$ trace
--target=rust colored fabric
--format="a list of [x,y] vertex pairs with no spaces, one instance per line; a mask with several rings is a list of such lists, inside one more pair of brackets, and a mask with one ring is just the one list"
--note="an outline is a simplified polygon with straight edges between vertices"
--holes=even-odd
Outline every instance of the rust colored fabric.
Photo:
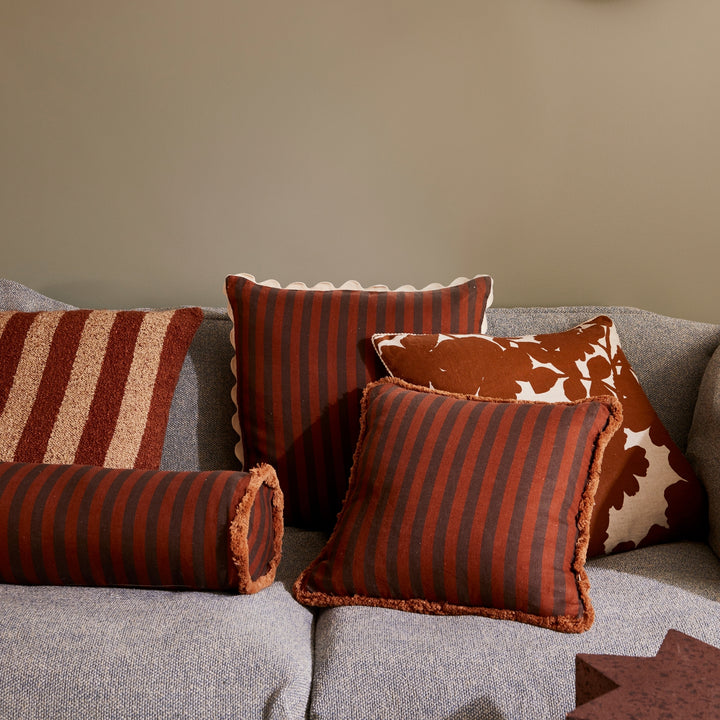
[[623,426],[611,441],[606,453],[592,520],[589,557],[608,554],[685,537],[698,538],[705,532],[706,502],[704,490],[688,461],[672,439],[650,404],[622,350],[615,326],[610,317],[600,316],[565,332],[513,338],[481,336],[377,334],[373,339],[374,346],[389,372],[410,382],[450,391],[502,398],[556,401],[577,400],[600,394],[610,394],[619,398],[623,407]]
[[187,472],[124,470],[78,465],[0,463],[0,581],[8,583],[107,586],[157,587],[181,589],[237,590],[246,593],[262,589],[273,581],[280,554],[282,535],[282,496],[274,471],[268,465],[245,472]]
[[619,425],[622,412],[617,399],[608,397],[558,404],[492,400],[440,392],[387,377],[366,387],[362,405],[362,426],[345,503],[328,544],[295,583],[294,594],[301,603],[320,606],[367,605],[438,614],[477,614],[517,620],[570,633],[589,629],[594,617],[584,568],[592,504],[605,446]]
[[163,311],[132,311],[82,310],[34,312],[0,312],[0,461],[17,462],[84,464],[113,467],[155,469],[159,467],[171,402],[186,353],[203,316],[200,307]]
[[237,455],[249,465],[264,461],[275,467],[285,496],[286,524],[309,528],[331,530],[347,489],[347,480],[359,429],[359,404],[364,385],[386,374],[370,343],[372,334],[379,331],[448,332],[481,332],[493,285],[487,275],[433,290],[399,291],[344,289],[290,289],[257,283],[244,276],[229,276],[226,283],[235,351],[233,367],[237,382],[233,398],[238,409],[234,422],[242,441]]

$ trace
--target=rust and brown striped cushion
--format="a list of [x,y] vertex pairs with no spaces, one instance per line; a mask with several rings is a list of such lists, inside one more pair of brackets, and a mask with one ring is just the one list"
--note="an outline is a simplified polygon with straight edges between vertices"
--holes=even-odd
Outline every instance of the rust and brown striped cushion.
[[183,308],[164,311],[129,311],[83,310],[32,312],[0,312],[0,461],[79,464],[155,469],[159,466],[172,396],[190,343],[203,317],[201,308]]
[[187,472],[124,470],[78,465],[0,463],[0,581],[8,583],[148,587],[256,591],[272,583],[279,558],[282,538],[282,495],[273,469],[267,465],[244,472]]
[[587,630],[594,618],[584,566],[592,504],[604,448],[619,424],[622,410],[616,398],[605,397],[574,403],[546,403],[493,400],[443,393],[388,378],[369,385],[363,397],[363,424],[346,499],[330,541],[294,585],[294,594],[301,603],[318,606],[367,605],[438,614],[476,614],[517,620],[568,632]]
[[286,288],[255,282],[250,276],[228,276],[226,284],[236,355],[233,370],[238,381],[233,396],[239,411],[233,420],[241,438],[237,454],[248,463],[267,462],[275,467],[285,495],[286,524],[331,530],[345,494],[353,452],[359,432],[359,404],[364,385],[386,374],[372,347],[371,334],[381,331],[448,332],[481,332],[492,295],[492,280],[485,275],[444,287],[421,290],[306,289]]

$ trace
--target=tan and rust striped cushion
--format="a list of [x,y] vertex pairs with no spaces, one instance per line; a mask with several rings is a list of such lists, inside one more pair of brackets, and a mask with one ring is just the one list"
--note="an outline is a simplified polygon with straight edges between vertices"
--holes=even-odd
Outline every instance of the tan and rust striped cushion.
[[589,534],[589,521],[604,447],[620,423],[621,411],[617,398],[605,397],[573,403],[547,403],[493,400],[434,391],[390,378],[368,385],[363,398],[363,422],[347,497],[332,536],[316,560],[302,573],[293,590],[301,603],[320,606],[359,604],[438,614],[478,614],[521,621],[567,632],[579,632],[590,627],[594,618],[584,566]]
[[130,311],[84,310],[33,312],[0,312],[0,462],[76,463],[121,468],[155,468],[159,467],[170,405],[181,367],[191,341],[202,319],[201,308],[184,308],[164,311]]
[[252,593],[272,583],[280,554],[282,535],[282,497],[274,470],[266,465],[244,472],[186,472],[125,470],[79,465],[0,463],[0,581],[8,583],[156,587],[184,589],[231,589]]

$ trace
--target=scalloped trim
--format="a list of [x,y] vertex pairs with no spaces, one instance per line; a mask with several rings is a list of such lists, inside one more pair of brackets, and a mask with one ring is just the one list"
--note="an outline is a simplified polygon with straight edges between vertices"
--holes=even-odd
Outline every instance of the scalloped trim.
[[[322,281],[311,287],[300,281],[293,282],[286,286],[282,286],[277,280],[271,279],[263,281],[257,281],[254,275],[247,273],[238,273],[230,275],[243,278],[257,284],[280,289],[315,290],[331,291],[336,290],[359,290],[383,292],[392,292],[387,285],[378,284],[368,287],[364,287],[356,280],[348,280],[339,287],[328,281]],[[235,410],[230,423],[237,434],[238,440],[235,446],[235,454],[241,464],[241,468],[245,469],[245,458],[242,434],[239,417],[237,374],[237,349],[235,341],[235,319],[230,299],[226,297],[227,313],[232,322],[230,333],[230,340],[233,350],[230,365],[235,382],[231,390],[231,397]],[[419,291],[429,291],[452,287],[468,282],[472,279],[483,278],[488,278],[489,290],[485,307],[486,312],[482,322],[481,333],[487,333],[487,309],[492,306],[494,299],[494,279],[488,274],[479,273],[470,278],[461,276],[456,278],[447,285],[440,283],[431,283]],[[394,292],[419,292],[414,286],[407,284],[397,288]]]
[[[348,280],[340,286],[335,286],[331,281],[321,281],[312,286],[307,286],[303,281],[294,281],[285,286],[275,279],[268,279],[264,281],[258,281],[254,275],[246,273],[238,273],[234,276],[245,278],[257,284],[269,287],[284,289],[313,290],[331,291],[336,290],[353,290],[387,292],[412,292],[436,290],[463,284],[472,279],[490,276],[482,274],[475,275],[473,278],[459,277],[447,284],[437,283],[431,283],[424,287],[419,289],[412,285],[408,284],[400,286],[392,290],[387,285],[379,284],[368,286],[364,286],[356,280]],[[487,307],[491,306],[492,296],[492,283],[491,290],[488,298]]]

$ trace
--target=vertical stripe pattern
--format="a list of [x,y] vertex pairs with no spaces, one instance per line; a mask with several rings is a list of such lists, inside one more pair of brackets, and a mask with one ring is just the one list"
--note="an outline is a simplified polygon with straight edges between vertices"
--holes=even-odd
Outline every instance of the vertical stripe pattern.
[[584,569],[590,514],[604,447],[620,423],[620,406],[616,398],[595,398],[572,404],[489,400],[432,391],[391,378],[368,385],[362,404],[362,427],[346,501],[328,545],[295,584],[296,598],[310,605],[364,604],[443,614],[476,613],[513,618],[566,631],[586,630],[593,618]]
[[242,439],[242,454],[246,463],[268,462],[276,468],[285,497],[286,524],[325,529],[332,528],[347,488],[347,480],[359,431],[360,397],[366,384],[386,374],[370,342],[373,333],[383,331],[481,333],[487,306],[491,300],[492,280],[485,276],[440,289],[416,291],[383,291],[344,289],[322,290],[281,288],[256,283],[242,276],[229,276],[225,284],[233,325],[234,363],[237,385],[233,394],[238,410],[234,423]]
[[185,472],[124,470],[78,465],[0,463],[0,581],[9,583],[117,586],[256,591],[272,582],[279,557],[279,541],[282,535],[282,509],[276,509],[281,492],[275,474],[267,467],[261,472]]
[[172,396],[190,343],[202,319],[202,310],[197,307],[163,311],[90,311],[0,312],[0,461],[154,468],[159,466]]

